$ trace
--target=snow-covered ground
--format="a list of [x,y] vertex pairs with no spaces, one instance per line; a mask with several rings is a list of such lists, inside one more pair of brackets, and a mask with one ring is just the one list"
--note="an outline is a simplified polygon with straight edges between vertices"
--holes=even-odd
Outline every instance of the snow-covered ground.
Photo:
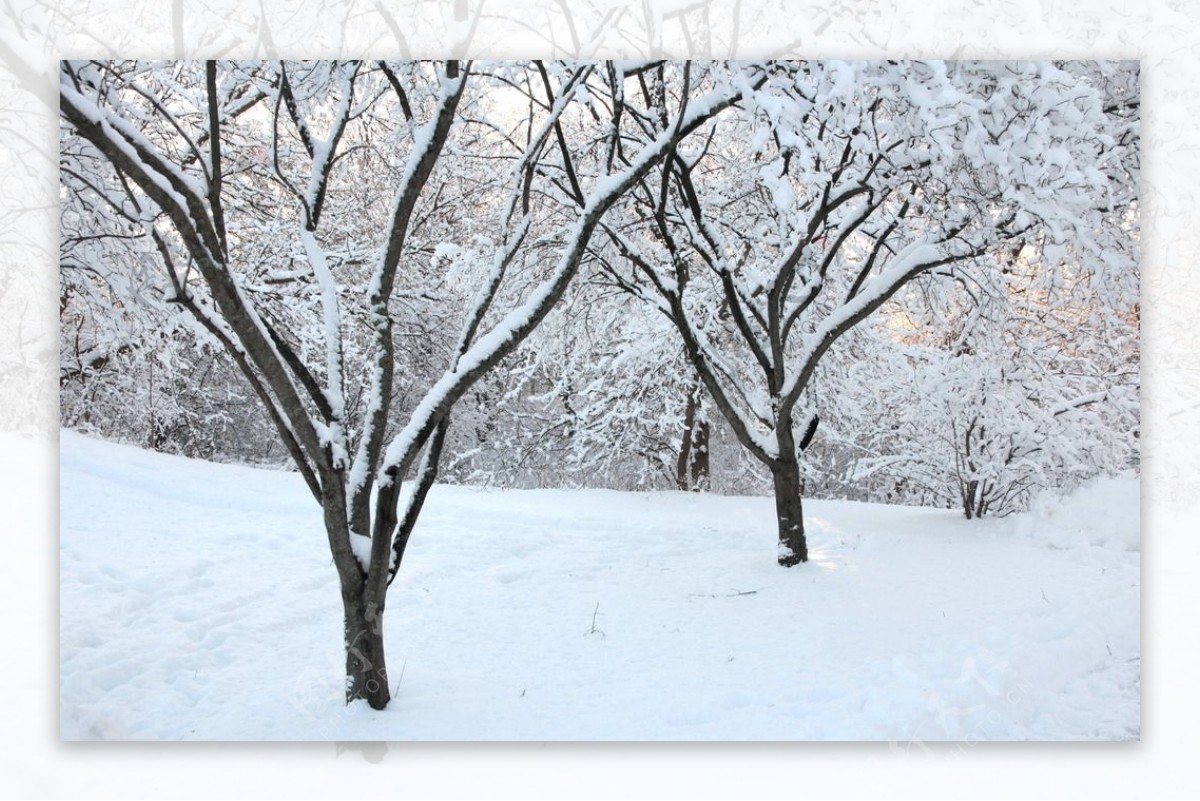
[[1021,518],[970,522],[951,511],[808,500],[811,562],[789,570],[776,567],[771,499],[672,493],[434,488],[389,598],[385,628],[395,700],[383,713],[342,703],[340,600],[317,508],[296,474],[205,463],[104,443],[65,430],[61,436],[60,605],[60,733],[63,739],[580,740],[888,740],[907,752],[935,740],[1128,739],[1139,737],[1139,493],[1136,479],[1105,480],[1061,503],[1048,501]]

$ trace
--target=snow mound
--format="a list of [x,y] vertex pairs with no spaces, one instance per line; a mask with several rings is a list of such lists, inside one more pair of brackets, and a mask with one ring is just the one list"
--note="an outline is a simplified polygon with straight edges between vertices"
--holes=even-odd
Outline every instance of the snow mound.
[[1030,510],[1018,519],[1017,532],[1056,548],[1099,547],[1122,551],[1140,551],[1140,481],[1134,474],[1093,479],[1065,497],[1044,493],[1036,499]]

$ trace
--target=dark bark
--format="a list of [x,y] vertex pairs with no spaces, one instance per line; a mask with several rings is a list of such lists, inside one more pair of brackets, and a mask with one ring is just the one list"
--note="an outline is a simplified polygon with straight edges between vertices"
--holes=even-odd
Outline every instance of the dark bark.
[[684,424],[684,430],[676,465],[676,483],[678,489],[697,491],[706,487],[710,471],[710,465],[708,448],[710,429],[708,421],[701,418],[699,414],[700,401],[697,388],[693,386],[688,393]]
[[346,703],[359,699],[366,700],[371,707],[378,710],[385,708],[390,700],[390,693],[385,662],[382,623],[382,609],[375,610],[372,618],[368,620],[367,608],[360,590],[343,591],[344,615],[344,631],[346,654]]
[[960,479],[960,492],[964,514],[967,520],[984,517],[988,510],[990,503],[991,490],[993,486],[984,481],[973,479],[964,481]]
[[790,567],[808,560],[808,552],[804,528],[802,504],[802,489],[799,463],[794,457],[790,458],[785,457],[772,462],[770,466],[772,474],[778,527],[779,545],[778,563],[785,567]]
[[805,451],[811,443],[819,423],[819,416],[814,414],[807,425],[806,430],[799,445],[799,451]]
[[[407,507],[403,516],[398,523],[392,522],[384,531],[396,530],[392,545],[392,563],[389,569],[387,582],[389,586],[397,574],[402,563],[406,548],[426,498],[437,477],[443,445],[450,423],[450,417],[445,417],[434,433],[429,444]],[[375,536],[384,536],[381,532]]]
[[678,490],[685,491],[690,488],[688,478],[688,468],[691,458],[693,427],[694,429],[695,406],[694,395],[689,394],[685,413],[684,430],[676,465],[676,485]]
[[710,471],[710,455],[709,451],[710,425],[707,420],[699,420],[696,425],[694,434],[692,454],[690,468],[691,486],[693,490],[707,489]]

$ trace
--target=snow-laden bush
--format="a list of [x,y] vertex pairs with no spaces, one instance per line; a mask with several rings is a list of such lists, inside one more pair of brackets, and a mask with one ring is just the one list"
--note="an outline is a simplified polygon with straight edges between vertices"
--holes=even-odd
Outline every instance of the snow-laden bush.
[[1116,477],[1107,476],[1095,478],[1064,497],[1047,490],[1034,499],[1028,512],[1016,519],[1015,532],[1057,548],[1068,548],[1089,545],[1124,551],[1140,551],[1140,483],[1137,476],[1127,473]]

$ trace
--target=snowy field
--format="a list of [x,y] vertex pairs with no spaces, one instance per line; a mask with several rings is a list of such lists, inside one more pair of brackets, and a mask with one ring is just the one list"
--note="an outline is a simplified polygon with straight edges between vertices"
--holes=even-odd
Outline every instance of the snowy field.
[[61,436],[60,605],[60,736],[69,740],[890,740],[906,751],[935,740],[1137,739],[1140,731],[1138,488],[1136,479],[1108,480],[1018,518],[970,523],[951,511],[808,500],[811,562],[788,571],[776,566],[772,499],[668,493],[434,488],[387,603],[386,639],[395,699],[385,712],[342,705],[341,604],[318,509],[296,474],[205,463],[104,443],[65,430]]

